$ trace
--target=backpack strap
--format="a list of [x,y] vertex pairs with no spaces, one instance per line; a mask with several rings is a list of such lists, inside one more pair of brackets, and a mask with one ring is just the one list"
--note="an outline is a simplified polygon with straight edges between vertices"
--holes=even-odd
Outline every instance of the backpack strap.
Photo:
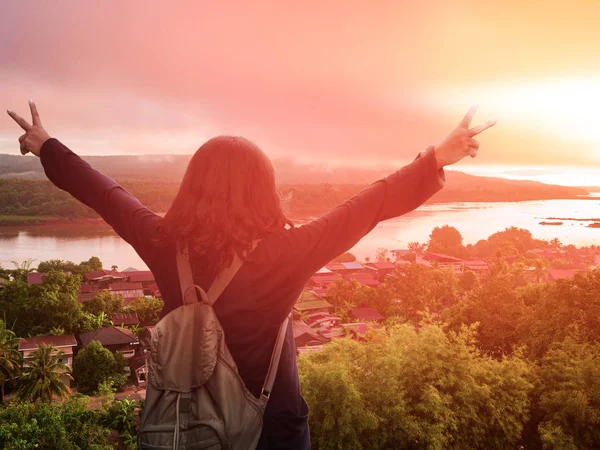
[[265,380],[261,392],[261,400],[266,404],[269,400],[276,377],[283,345],[291,315],[291,312],[285,319],[281,325],[278,333]]
[[199,293],[201,297],[201,301],[212,306],[239,270],[243,263],[239,256],[235,254],[231,265],[219,273],[206,293],[201,287],[194,284],[191,266],[189,260],[189,255],[187,246],[182,247],[178,245],[176,258],[183,303],[188,304],[199,301],[197,295]]

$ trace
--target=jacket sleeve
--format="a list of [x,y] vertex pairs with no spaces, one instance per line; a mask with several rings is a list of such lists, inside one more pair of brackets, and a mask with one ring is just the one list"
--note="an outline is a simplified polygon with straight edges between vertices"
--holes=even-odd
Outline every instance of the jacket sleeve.
[[138,199],[129,193],[115,181],[96,170],[56,139],[52,138],[44,143],[41,149],[40,158],[45,172],[50,181],[59,188],[69,193],[79,201],[95,210],[124,240],[131,244],[145,261],[144,255],[152,244],[151,239],[154,235],[159,217],[141,204]]
[[[321,217],[301,226],[288,229],[276,235],[274,245],[268,246],[272,253],[262,257],[284,272],[283,276],[296,280],[301,277],[303,284],[319,269],[344,252],[349,250],[381,221],[403,215],[418,207],[444,186],[445,178],[443,170],[438,169],[434,151],[432,149],[422,153],[410,164],[387,177],[374,183],[351,199],[331,210]],[[286,316],[294,304],[278,305],[265,305],[278,320]]]

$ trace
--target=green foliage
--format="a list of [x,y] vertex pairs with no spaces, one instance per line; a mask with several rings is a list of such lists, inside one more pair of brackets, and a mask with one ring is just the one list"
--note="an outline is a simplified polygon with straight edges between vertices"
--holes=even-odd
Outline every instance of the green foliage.
[[391,262],[390,251],[384,248],[378,248],[376,252],[376,262]]
[[493,234],[486,240],[479,241],[473,248],[472,253],[476,256],[480,257],[503,256],[521,254],[536,248],[547,248],[548,244],[546,241],[534,239],[529,231],[525,229],[514,227],[510,227],[502,231]]
[[161,298],[153,297],[141,297],[135,299],[129,306],[130,310],[137,313],[140,323],[144,326],[156,324],[159,320],[159,315],[163,308],[164,304]]
[[62,398],[66,396],[71,392],[63,380],[63,378],[72,379],[69,367],[61,361],[64,352],[58,351],[51,345],[40,345],[24,363],[23,371],[23,375],[19,378],[17,396],[21,401],[51,403],[54,397]]
[[477,276],[473,271],[469,270],[465,270],[465,271],[459,278],[459,284],[460,288],[464,291],[471,291],[481,285]]
[[397,325],[384,332],[374,332],[364,343],[345,339],[333,341],[322,352],[304,355],[299,358],[299,370],[304,394],[310,406],[310,423],[312,439],[318,449],[470,449],[474,448],[497,449],[512,448],[518,441],[529,410],[529,395],[533,386],[530,381],[532,370],[520,354],[497,361],[481,355],[475,348],[473,330],[464,329],[457,333],[445,334],[439,325],[424,323],[418,333],[410,325]]
[[0,320],[0,405],[4,399],[4,384],[18,375],[20,371],[21,353],[17,350],[19,340],[13,331],[6,328],[4,321]]
[[126,399],[112,402],[104,411],[102,418],[102,423],[109,427],[118,431],[123,442],[128,450],[137,450],[137,428],[135,416],[136,409],[141,408],[141,403],[137,401]]
[[397,267],[393,277],[388,277],[380,288],[387,291],[389,298],[397,300],[395,313],[403,316],[415,324],[419,322],[422,312],[429,310],[434,313],[440,313],[444,307],[452,305],[456,302],[459,294],[459,281],[455,273],[451,268],[443,269],[433,269],[417,264],[405,264]]
[[76,264],[72,261],[54,260],[40,262],[37,269],[38,272],[49,272],[53,270],[68,272],[74,274],[83,275],[86,273],[96,271],[102,269],[102,263],[98,257],[93,256],[89,260]]
[[49,334],[51,330],[59,327],[69,334],[78,330],[82,316],[81,307],[77,300],[81,279],[78,275],[67,274],[60,271],[50,271],[41,284],[28,286],[25,279],[17,279],[7,284],[0,292],[0,308],[5,314],[7,323],[14,324],[13,329],[18,336],[23,337]]
[[450,324],[452,329],[458,329],[463,324],[479,324],[477,336],[477,342],[480,349],[489,354],[496,357],[510,353],[514,347],[519,344],[518,325],[520,319],[524,316],[525,308],[523,302],[509,286],[499,281],[493,283],[489,283],[468,293],[465,299],[443,312],[443,318]]
[[463,239],[461,233],[455,228],[448,225],[445,225],[441,227],[435,227],[430,234],[430,239],[428,244],[427,251],[435,253],[441,253],[461,258],[466,256],[466,250],[463,244]]
[[592,345],[577,342],[574,338],[567,338],[563,342],[554,344],[543,359],[541,369],[542,391],[540,399],[540,407],[544,414],[543,419],[539,426],[540,436],[545,449],[569,449],[588,450],[600,448],[600,344]]
[[527,306],[526,312],[518,324],[519,341],[527,346],[530,356],[535,359],[540,359],[554,342],[561,342],[567,337],[575,332],[583,342],[594,342],[600,340],[600,295],[600,269],[595,269],[586,274],[577,274],[573,280],[561,280],[552,284],[540,285],[536,287],[530,286],[517,291],[519,296]]
[[109,439],[110,429],[102,425],[99,414],[88,409],[88,398],[79,394],[68,398],[65,403],[55,404],[49,404],[39,403],[35,404],[17,403],[0,407],[0,448],[8,450],[64,450],[109,450],[114,448]]
[[98,341],[92,341],[84,348],[80,350],[74,360],[73,375],[77,383],[78,391],[84,394],[91,395],[98,391],[100,384],[108,380],[113,383],[113,387],[120,389],[124,386],[127,377],[123,372],[126,362],[121,354],[114,355]]
[[83,311],[98,316],[103,313],[107,316],[123,311],[123,298],[118,295],[112,294],[108,291],[101,291],[89,300],[84,303],[82,307]]

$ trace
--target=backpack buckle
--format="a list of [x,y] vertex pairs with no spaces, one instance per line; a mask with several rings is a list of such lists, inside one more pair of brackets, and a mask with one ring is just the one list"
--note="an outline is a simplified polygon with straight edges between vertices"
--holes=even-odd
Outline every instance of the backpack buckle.
[[265,400],[266,401],[268,401],[270,397],[271,393],[272,392],[267,391],[263,388],[261,391],[261,398]]

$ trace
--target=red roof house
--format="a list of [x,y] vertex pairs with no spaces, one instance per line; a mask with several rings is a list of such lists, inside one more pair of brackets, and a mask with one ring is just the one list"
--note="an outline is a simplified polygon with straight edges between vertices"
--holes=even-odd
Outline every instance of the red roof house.
[[155,278],[151,271],[136,271],[134,272],[128,272],[127,275],[130,283],[131,282],[149,283],[148,284],[155,282]]
[[143,287],[141,282],[132,283],[124,282],[119,282],[117,283],[111,283],[109,286],[109,291],[116,295],[120,295],[124,299],[126,304],[131,300],[136,299],[134,298],[144,297],[144,292]]
[[32,272],[27,275],[27,279],[28,285],[38,285],[43,283],[43,278],[49,273],[39,272]]
[[321,336],[307,325],[303,322],[295,319],[292,323],[294,338],[297,347],[301,347],[315,345],[321,345],[326,342],[326,339]]
[[111,270],[100,270],[98,271],[90,272],[85,274],[85,280],[88,281],[98,282],[116,280],[123,280],[127,277],[119,272]]
[[140,323],[137,313],[133,312],[134,313],[118,313],[110,315],[110,319],[114,325],[119,326],[132,326],[139,325]]
[[114,352],[122,353],[124,356],[129,357],[133,356],[135,352],[135,348],[139,343],[137,337],[129,330],[125,328],[111,326],[80,334],[79,339],[81,346],[84,347],[94,340],[98,341],[105,347]]
[[[73,361],[74,347],[78,346],[74,335],[61,335],[59,336],[39,336],[28,338],[23,338],[19,341],[18,350],[23,353],[23,363],[24,365],[28,364],[28,360],[32,358],[35,351],[40,345],[51,345],[58,351],[63,351],[62,360],[71,370],[73,367]],[[61,376],[61,380],[70,388],[71,379],[66,375]]]
[[560,279],[573,279],[577,273],[584,272],[584,270],[580,269],[548,269],[549,281],[556,281]]

